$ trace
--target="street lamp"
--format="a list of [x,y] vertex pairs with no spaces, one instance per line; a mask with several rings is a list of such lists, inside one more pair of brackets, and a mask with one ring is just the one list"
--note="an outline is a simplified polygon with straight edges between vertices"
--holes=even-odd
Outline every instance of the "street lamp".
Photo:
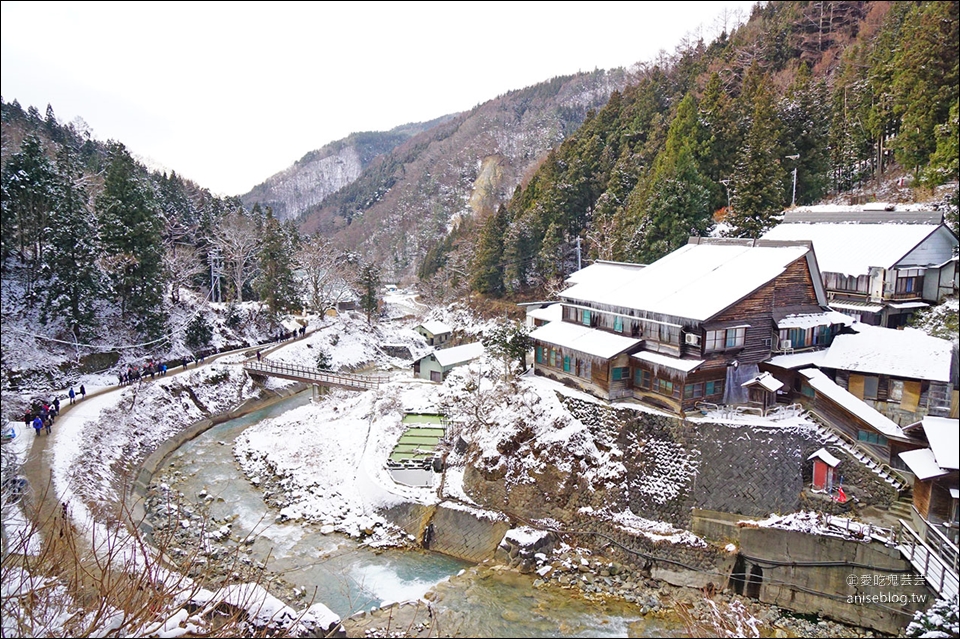
[[728,205],[727,207],[728,213],[730,208],[730,193],[729,189],[730,179],[723,179],[719,181],[725,188],[727,196]]
[[[792,201],[791,204],[791,208],[795,208],[796,196],[797,170],[797,166],[795,165],[793,172]],[[800,155],[798,154],[790,155],[784,157],[786,158],[795,161],[799,159]]]

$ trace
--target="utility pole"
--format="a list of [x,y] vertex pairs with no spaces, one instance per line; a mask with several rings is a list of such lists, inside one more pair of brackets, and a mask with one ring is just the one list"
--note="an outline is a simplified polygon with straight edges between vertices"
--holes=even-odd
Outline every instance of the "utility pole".
[[219,303],[222,302],[222,295],[220,282],[221,280],[223,264],[222,256],[219,248],[212,248],[209,254],[210,274],[211,279],[210,298],[211,302]]
[[578,272],[582,268],[581,261],[581,239],[578,235],[577,238],[576,250],[577,256],[577,268]]
[[[797,165],[795,164],[792,174],[793,181],[792,188],[792,195],[791,208],[794,208],[796,205],[796,195],[797,173]],[[795,154],[793,155],[789,155],[784,158],[792,160],[795,162],[799,160],[800,154]]]

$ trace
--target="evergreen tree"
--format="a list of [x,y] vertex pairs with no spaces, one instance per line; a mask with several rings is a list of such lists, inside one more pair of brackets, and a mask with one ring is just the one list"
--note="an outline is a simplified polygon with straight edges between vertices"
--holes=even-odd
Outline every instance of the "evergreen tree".
[[259,273],[254,282],[254,287],[262,301],[266,302],[273,313],[301,306],[294,273],[296,252],[298,248],[298,238],[296,230],[288,225],[282,225],[273,215],[269,207],[262,223],[262,231],[258,258]]
[[892,142],[898,162],[905,168],[917,171],[925,165],[936,149],[936,127],[948,121],[949,111],[958,96],[958,63],[960,44],[960,15],[958,2],[926,2],[913,5],[904,22],[901,43],[893,60],[894,73],[892,79],[893,111],[901,120],[898,137]]
[[381,278],[379,268],[369,263],[361,266],[358,272],[358,277],[357,284],[360,294],[360,307],[365,313],[367,318],[368,324],[372,323],[372,317],[379,312]]
[[90,205],[79,157],[65,145],[57,156],[57,192],[54,223],[50,227],[49,247],[44,257],[46,304],[41,317],[45,322],[51,314],[62,317],[78,340],[96,326],[95,305],[101,294],[101,274],[96,264],[100,249],[96,217]]
[[27,270],[27,302],[31,303],[33,290],[47,239],[49,214],[54,205],[57,181],[55,168],[46,155],[40,138],[33,133],[25,138],[19,151],[13,154],[3,168],[2,179],[3,212],[2,255],[4,262],[14,252]]
[[97,199],[96,206],[99,216],[102,243],[108,280],[121,308],[121,313],[141,335],[155,340],[162,334],[166,320],[162,304],[164,287],[162,233],[165,225],[163,217],[156,205],[152,189],[141,168],[130,155],[122,144],[114,143],[110,151],[110,161],[105,178],[103,191]]
[[791,202],[793,195],[792,167],[796,167],[796,202],[800,205],[811,204],[820,200],[829,188],[831,170],[828,144],[830,132],[830,108],[825,84],[814,80],[808,66],[804,62],[800,66],[795,80],[778,106],[778,117],[782,127],[780,147],[784,155],[799,155],[787,167],[784,201]]
[[208,321],[200,311],[197,311],[193,318],[187,326],[185,330],[185,344],[195,353],[207,347],[211,343],[213,335],[213,331]]
[[732,212],[726,219],[732,225],[731,234],[737,237],[757,238],[772,226],[783,209],[783,194],[784,172],[780,164],[782,153],[777,142],[780,137],[772,97],[762,83],[755,94],[753,112],[743,146],[738,154],[736,168],[732,183]]
[[663,151],[658,155],[649,178],[643,186],[642,194],[636,199],[640,205],[628,207],[628,212],[638,219],[638,229],[635,235],[635,258],[642,262],[654,261],[683,245],[690,235],[703,235],[712,223],[709,182],[700,172],[695,157],[696,141],[701,138],[695,102],[692,95],[688,95],[679,103],[677,113],[671,124]]
[[504,237],[507,231],[509,219],[506,207],[501,204],[496,213],[488,219],[481,230],[477,245],[471,270],[472,274],[471,283],[472,289],[480,293],[497,297],[502,296],[505,290],[504,283]]
[[937,127],[937,139],[936,150],[930,160],[930,165],[924,175],[924,182],[931,184],[939,184],[960,178],[960,100],[955,100],[948,117],[947,122]]

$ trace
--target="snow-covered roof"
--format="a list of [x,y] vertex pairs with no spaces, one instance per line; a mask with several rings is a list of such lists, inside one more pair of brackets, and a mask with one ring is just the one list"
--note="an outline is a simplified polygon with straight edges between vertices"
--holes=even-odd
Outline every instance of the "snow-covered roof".
[[452,366],[477,359],[483,354],[484,350],[483,344],[478,342],[435,351],[433,354],[439,364],[444,367]]
[[889,304],[889,307],[897,309],[911,309],[924,308],[930,306],[927,303],[918,301],[913,301],[909,302],[894,302]]
[[821,223],[817,224],[781,224],[769,230],[762,238],[769,240],[812,240],[821,271],[857,276],[869,274],[869,267],[891,268],[938,228],[940,224],[868,224]]
[[531,332],[530,337],[536,340],[575,350],[590,355],[606,359],[611,358],[639,344],[643,340],[630,338],[590,328],[582,325],[561,321],[550,323]]
[[[588,276],[575,275],[570,279],[575,284],[563,292],[562,297],[571,300],[618,306],[669,316],[701,321],[709,319],[780,275],[788,265],[805,256],[810,251],[806,245],[772,246],[757,246],[729,243],[701,243],[685,245],[643,269],[613,268],[599,269]],[[583,270],[609,265],[595,264]]]
[[819,366],[826,355],[827,350],[817,350],[785,355],[780,355],[770,358],[766,363],[785,369],[792,369],[803,368],[811,366]]
[[783,224],[839,223],[854,224],[938,224],[944,219],[941,212],[923,208],[925,205],[905,207],[891,204],[877,202],[860,205],[850,205],[842,207],[833,205],[823,205],[797,208],[784,212]]
[[821,460],[828,465],[835,468],[840,462],[838,458],[829,453],[825,448],[821,448],[811,455],[806,459],[811,460],[816,458]]
[[418,328],[422,328],[429,333],[435,336],[446,333],[450,333],[452,329],[442,322],[434,320],[429,320],[420,324]]
[[785,385],[768,372],[764,372],[759,375],[741,384],[742,387],[749,387],[758,385],[771,392],[774,392],[782,388]]
[[861,373],[884,374],[896,377],[945,382],[950,382],[952,345],[950,341],[933,337],[919,330],[907,328],[902,330],[860,325],[857,334],[837,335],[821,363],[822,367]]
[[901,439],[905,437],[901,427],[891,420],[871,407],[855,396],[833,382],[822,371],[815,369],[801,369],[800,374],[807,378],[810,385],[820,394],[828,398],[885,436]]
[[900,457],[917,478],[921,480],[926,480],[941,476],[948,474],[948,472],[939,466],[931,449],[927,448],[898,453]]
[[597,261],[572,274],[566,279],[566,283],[570,285],[581,284],[589,285],[601,283],[611,278],[618,278],[632,274],[637,272],[645,267],[645,265],[639,264],[604,261]]
[[688,373],[694,370],[704,363],[704,360],[684,360],[675,358],[657,353],[646,351],[642,351],[632,355],[631,357],[641,361],[647,362],[658,366],[662,366]]
[[832,308],[838,308],[856,311],[857,312],[877,313],[883,311],[883,305],[851,300],[833,300],[828,304]]
[[960,426],[956,419],[926,416],[922,420],[924,432],[937,463],[941,469],[956,470],[960,469]]
[[777,321],[777,329],[802,328],[810,328],[818,326],[837,324],[849,325],[853,321],[851,317],[832,310],[824,313],[802,314],[789,315]]
[[562,304],[559,303],[555,303],[550,305],[533,310],[527,311],[527,316],[539,320],[547,322],[560,321],[562,318]]

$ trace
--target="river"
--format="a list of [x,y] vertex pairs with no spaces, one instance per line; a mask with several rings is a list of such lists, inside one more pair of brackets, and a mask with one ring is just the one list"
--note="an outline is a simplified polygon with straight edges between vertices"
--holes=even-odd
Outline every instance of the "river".
[[[294,522],[274,523],[276,513],[265,504],[261,492],[248,481],[233,457],[234,439],[250,425],[310,402],[309,390],[239,418],[222,423],[190,441],[170,455],[159,475],[175,489],[192,499],[205,493],[213,497],[208,500],[209,515],[216,520],[235,516],[231,531],[237,536],[255,535],[249,558],[264,563],[268,572],[279,575],[298,590],[302,599],[320,601],[342,617],[381,606],[385,602],[416,600],[431,590],[435,608],[445,623],[444,633],[475,637],[624,636],[683,636],[686,631],[675,622],[641,615],[638,606],[626,603],[600,604],[581,599],[557,588],[533,588],[534,578],[516,572],[473,568],[471,564],[441,554],[415,550],[371,549],[342,534],[323,534],[317,525]],[[296,608],[304,601],[287,603]]]

